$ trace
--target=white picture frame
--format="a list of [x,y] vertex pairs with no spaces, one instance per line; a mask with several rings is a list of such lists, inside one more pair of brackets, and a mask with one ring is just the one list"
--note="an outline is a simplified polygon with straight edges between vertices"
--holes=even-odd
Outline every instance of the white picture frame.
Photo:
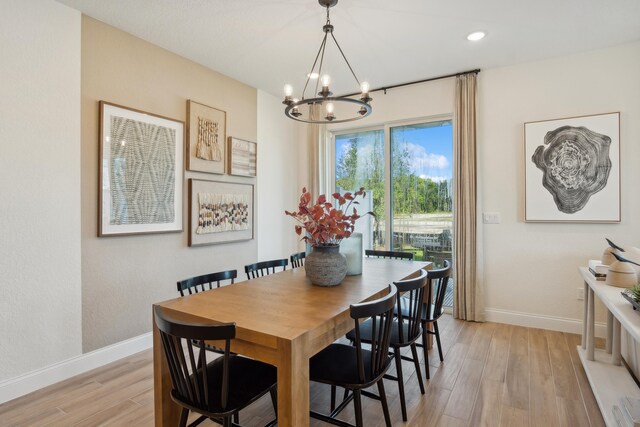
[[99,216],[98,237],[156,233],[179,232],[183,231],[182,201],[183,194],[184,130],[184,122],[102,101],[100,101],[99,144],[100,163],[99,182]]
[[593,223],[615,223],[621,221],[620,189],[620,112],[607,113],[524,123],[525,201],[525,222],[570,222]]

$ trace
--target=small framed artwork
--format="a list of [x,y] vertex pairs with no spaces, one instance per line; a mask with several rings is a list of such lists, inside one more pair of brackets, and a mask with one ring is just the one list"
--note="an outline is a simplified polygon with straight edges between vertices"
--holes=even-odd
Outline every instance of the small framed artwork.
[[182,211],[182,197],[184,141],[184,123],[173,119],[100,101],[99,141],[100,145],[99,202],[99,215],[98,236],[107,236],[170,232],[179,232],[183,230]]
[[524,123],[525,155],[525,222],[582,222],[587,223],[620,222],[620,112]]
[[187,155],[186,170],[193,171],[221,174],[225,174],[226,146],[226,112],[215,108],[211,107],[189,100],[187,103]]
[[189,179],[189,246],[200,246],[240,241],[253,239],[254,209],[254,186],[249,184]]
[[252,177],[256,177],[257,173],[257,144],[252,142],[233,137],[229,137],[229,156],[230,174],[234,175]]

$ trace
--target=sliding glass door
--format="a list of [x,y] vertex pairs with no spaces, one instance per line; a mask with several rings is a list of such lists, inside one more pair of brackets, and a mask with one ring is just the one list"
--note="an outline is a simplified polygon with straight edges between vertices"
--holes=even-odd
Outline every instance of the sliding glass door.
[[392,233],[391,250],[414,252],[414,259],[432,261],[437,266],[441,266],[446,258],[451,260],[453,219],[452,210],[452,178],[453,172],[452,133],[451,121],[447,120],[390,127],[391,169],[391,193],[392,217],[390,222]]
[[[364,235],[365,248],[412,252],[415,260],[432,261],[435,268],[441,267],[445,260],[452,260],[453,203],[452,185],[453,171],[453,151],[452,124],[450,119],[389,124],[376,128],[354,131],[335,132],[333,136],[334,146],[335,188],[337,192],[352,191],[364,186],[369,196],[357,210],[362,211],[372,210],[376,215],[375,220],[367,220],[359,226]],[[446,298],[446,305],[453,305],[451,283]]]

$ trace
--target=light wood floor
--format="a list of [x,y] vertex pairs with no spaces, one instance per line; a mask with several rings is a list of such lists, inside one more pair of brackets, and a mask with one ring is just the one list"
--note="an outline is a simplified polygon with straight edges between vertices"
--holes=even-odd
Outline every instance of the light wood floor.
[[[491,323],[480,324],[457,321],[448,316],[440,321],[445,361],[440,366],[435,348],[430,352],[431,376],[424,397],[420,394],[412,363],[404,362],[409,423],[402,424],[396,382],[385,382],[393,424],[419,427],[440,426],[605,426],[575,350],[581,339],[576,335]],[[128,426],[153,426],[153,399],[152,356],[149,350],[4,404],[0,406],[0,426]],[[241,413],[241,424],[248,426],[265,425],[274,415],[269,398],[265,397]],[[385,426],[379,402],[364,398],[365,426]],[[328,388],[314,383],[311,390],[312,410],[328,411]],[[352,404],[342,414],[343,419],[354,423]],[[326,425],[312,419],[311,426]],[[217,425],[209,421],[200,425]]]

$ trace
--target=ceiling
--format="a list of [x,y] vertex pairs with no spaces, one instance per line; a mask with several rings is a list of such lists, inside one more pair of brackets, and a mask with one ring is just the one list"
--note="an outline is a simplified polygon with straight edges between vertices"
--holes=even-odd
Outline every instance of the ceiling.
[[[491,68],[606,47],[640,39],[640,0],[386,0],[340,0],[337,6],[331,9],[331,21],[335,27],[334,34],[361,81],[366,80],[375,88],[478,68]],[[285,82],[294,85],[294,96],[298,96],[313,62],[323,36],[322,27],[325,22],[325,10],[312,0],[57,0],[92,17],[250,85],[281,97]],[[335,46],[327,53],[328,70],[332,78],[332,90],[337,94],[357,91],[358,87],[344,64],[338,60]],[[487,37],[479,42],[469,42],[465,35],[476,30],[487,31]]]

